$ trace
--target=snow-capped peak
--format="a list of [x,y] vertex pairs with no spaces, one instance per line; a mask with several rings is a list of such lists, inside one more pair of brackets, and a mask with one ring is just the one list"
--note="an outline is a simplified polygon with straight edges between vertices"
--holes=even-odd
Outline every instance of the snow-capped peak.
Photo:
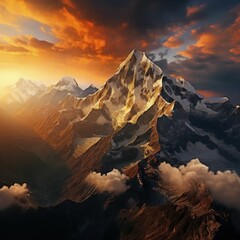
[[176,85],[187,90],[187,91],[195,94],[196,92],[195,88],[187,81],[184,80],[186,79],[184,79],[180,77],[180,78],[173,79],[173,81],[175,84]]
[[77,82],[74,78],[67,76],[66,76],[61,79],[60,80],[54,87],[54,89],[61,91],[67,91],[71,92],[80,91],[78,90],[82,91],[82,90],[79,86]]
[[24,79],[25,78],[20,78],[16,83],[11,86],[8,87],[5,95],[4,98],[7,104],[18,103],[23,103],[27,101],[31,97],[38,93],[40,91],[42,91],[46,89],[45,85],[42,83]]
[[155,64],[146,56],[145,52],[139,51],[135,49],[128,55],[128,56],[120,65],[115,74],[115,75],[119,73],[122,69],[127,67],[131,62],[135,62],[135,66],[138,67],[142,67],[142,65],[145,65],[145,68],[148,69],[149,67],[153,68],[154,72],[158,75],[161,75],[162,73],[162,71],[160,67]]

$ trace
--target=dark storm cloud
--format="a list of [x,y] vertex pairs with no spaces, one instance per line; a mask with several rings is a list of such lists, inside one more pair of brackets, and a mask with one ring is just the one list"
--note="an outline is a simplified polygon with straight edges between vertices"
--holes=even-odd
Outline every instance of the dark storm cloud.
[[186,80],[192,82],[193,86],[197,89],[205,89],[214,91],[220,93],[225,96],[228,96],[233,103],[236,104],[240,103],[240,96],[239,92],[240,86],[240,81],[239,74],[240,64],[233,61],[222,59],[216,56],[210,56],[209,58],[205,57],[194,57],[183,61],[178,63],[174,62],[168,63],[166,59],[163,59],[159,61],[156,61],[156,64],[160,66],[163,70],[165,74],[169,76],[174,75],[182,76]]
[[83,18],[91,20],[97,24],[112,27],[117,27],[123,23],[127,23],[130,28],[140,32],[144,33],[152,29],[156,29],[164,31],[172,25],[175,25],[184,21],[186,14],[186,8],[190,0],[184,0],[180,1],[176,0],[163,1],[155,0],[114,0],[116,1],[108,0],[99,1],[97,0],[81,1],[73,0]]
[[209,18],[215,18],[224,13],[225,13],[236,6],[239,2],[238,0],[228,0],[230,1],[222,0],[207,0],[209,1],[201,0],[197,0],[195,1],[191,1],[188,7],[189,9],[192,7],[196,7],[196,11],[192,11],[194,12],[188,16],[188,18],[195,21],[198,20],[203,20]]
[[187,21],[186,16],[187,7],[190,1],[191,0],[184,0],[180,1],[176,0],[163,1],[155,0],[117,0],[113,1],[107,0],[99,1],[95,0],[85,1],[81,1],[73,0],[72,2],[75,7],[68,9],[80,20],[84,19],[94,23],[97,26],[104,29],[102,33],[104,34],[106,40],[106,44],[102,51],[103,54],[110,55],[117,57],[125,57],[131,50],[135,48],[139,50],[148,51],[158,48],[161,44],[161,38],[172,31],[172,29],[179,25],[183,24]]
[[[178,52],[174,57],[176,60],[170,63],[163,60],[155,62],[162,68],[166,75],[180,76],[189,81],[198,89],[213,91],[220,93],[221,95],[228,96],[232,102],[236,104],[240,103],[240,96],[239,92],[240,86],[240,29],[240,24],[239,5],[234,5],[237,1],[230,1],[227,3],[219,0],[219,5],[214,1],[210,1],[201,6],[201,1],[198,1],[200,7],[187,10],[193,14],[198,14],[199,12],[204,10],[206,14],[204,15],[208,22],[204,22],[192,31],[192,37],[195,42],[188,46],[186,50]],[[208,19],[207,17],[212,10],[212,16]],[[217,15],[222,12],[221,18],[217,18]],[[214,2],[216,7],[216,11],[213,11]]]

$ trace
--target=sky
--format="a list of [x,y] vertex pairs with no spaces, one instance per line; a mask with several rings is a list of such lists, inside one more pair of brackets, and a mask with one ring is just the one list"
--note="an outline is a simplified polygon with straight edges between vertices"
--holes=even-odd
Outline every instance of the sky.
[[63,76],[74,76],[83,87],[92,83],[99,87],[115,72],[117,67],[133,49],[144,51],[163,69],[164,73],[170,77],[183,78],[188,81],[205,96],[228,96],[233,103],[240,103],[240,5],[238,0],[210,0],[206,1],[196,0],[170,0],[166,1],[156,0],[54,0],[0,0],[0,91],[5,86],[17,81],[20,77],[33,80],[41,81],[47,84],[55,83]]

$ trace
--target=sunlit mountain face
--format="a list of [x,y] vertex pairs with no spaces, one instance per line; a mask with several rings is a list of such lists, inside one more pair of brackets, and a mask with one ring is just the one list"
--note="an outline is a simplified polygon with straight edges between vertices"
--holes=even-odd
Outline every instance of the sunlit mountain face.
[[2,239],[93,239],[130,240],[157,239],[170,240],[240,240],[240,155],[239,58],[239,6],[237,1],[159,1],[91,1],[85,3],[73,0],[53,1],[3,0],[0,4],[0,197],[0,222]]

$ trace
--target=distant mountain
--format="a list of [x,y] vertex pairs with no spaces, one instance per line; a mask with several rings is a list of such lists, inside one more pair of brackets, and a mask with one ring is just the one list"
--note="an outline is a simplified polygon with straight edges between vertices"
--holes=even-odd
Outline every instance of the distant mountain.
[[91,84],[90,86],[83,90],[82,94],[81,92],[81,97],[86,97],[91,94],[95,93],[98,89],[99,88],[97,88],[93,85]]
[[21,78],[17,83],[12,86],[9,87],[9,91],[7,101],[9,104],[13,102],[25,103],[23,102],[25,102],[33,96],[40,92],[45,90],[46,88],[46,87],[43,83],[29,80],[24,80],[26,79]]
[[49,87],[44,91],[40,93],[35,95],[31,100],[30,98],[29,104],[31,104],[37,101],[39,106],[43,105],[48,106],[54,106],[56,105],[61,101],[69,94],[78,97],[80,97],[83,91],[79,86],[75,79],[70,77],[64,77],[58,81],[56,84],[50,87]]
[[9,108],[13,108],[17,106],[21,105],[28,101],[31,97],[37,94],[42,92],[46,89],[45,85],[40,82],[33,81],[20,78],[19,81],[12,85],[6,88],[4,92],[4,95],[0,97],[2,103],[3,102],[6,106],[6,110],[9,106]]
[[96,91],[98,89],[91,85],[84,90],[80,88],[77,82],[74,78],[66,76],[59,80],[56,84],[46,88],[45,90],[38,93],[33,96],[24,104],[16,111],[16,116],[18,116],[22,122],[28,122],[31,127],[35,124],[36,121],[43,121],[39,119],[44,118],[50,114],[53,110],[57,108],[58,104],[66,98],[72,96],[78,98],[83,98]]
[[58,91],[61,91],[70,93],[76,96],[80,96],[83,91],[79,86],[77,82],[74,78],[68,77],[67,76],[60,79],[60,81],[52,88]]
[[36,101],[38,105],[47,105],[51,107],[56,105],[65,98],[68,94],[72,95],[76,97],[83,98],[99,90],[94,86],[92,84],[84,90],[80,88],[77,82],[73,77],[66,76],[61,79],[55,85],[48,87],[41,83],[36,81],[26,80],[22,78],[14,84],[6,88],[3,95],[0,98],[1,103],[5,110],[14,111],[19,110],[24,104],[28,105],[34,105],[36,108]]

